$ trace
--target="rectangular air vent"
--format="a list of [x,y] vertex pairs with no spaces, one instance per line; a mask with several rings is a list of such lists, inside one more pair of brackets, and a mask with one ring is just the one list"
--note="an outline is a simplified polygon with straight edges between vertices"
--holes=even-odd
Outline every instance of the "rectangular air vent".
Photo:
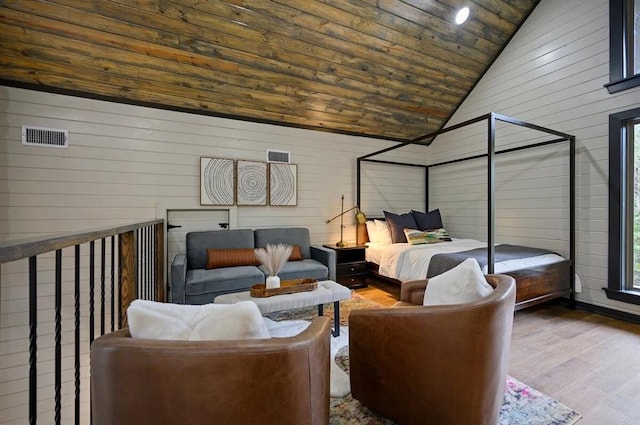
[[27,126],[22,126],[22,145],[37,146],[64,148],[68,148],[68,138],[69,134],[68,130],[46,128]]
[[267,150],[267,162],[289,163],[290,161],[290,152],[285,151],[271,150]]

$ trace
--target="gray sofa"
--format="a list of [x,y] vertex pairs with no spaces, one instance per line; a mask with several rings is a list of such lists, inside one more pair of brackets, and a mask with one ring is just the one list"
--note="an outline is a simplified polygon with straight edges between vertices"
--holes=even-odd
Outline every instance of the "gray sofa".
[[264,283],[267,274],[262,266],[244,265],[229,267],[206,269],[207,259],[207,249],[261,248],[269,244],[281,243],[299,246],[303,261],[288,261],[278,276],[283,280],[302,278],[326,279],[335,280],[336,251],[322,247],[311,246],[308,229],[304,228],[271,228],[269,229],[242,229],[196,232],[191,232],[186,234],[186,253],[176,255],[171,266],[171,299],[173,303],[188,304],[200,304],[211,303],[217,295],[248,290],[253,284]]

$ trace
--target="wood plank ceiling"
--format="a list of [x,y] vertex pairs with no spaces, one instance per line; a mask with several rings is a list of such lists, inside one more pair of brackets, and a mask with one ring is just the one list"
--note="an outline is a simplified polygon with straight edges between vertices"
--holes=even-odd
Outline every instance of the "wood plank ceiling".
[[[225,0],[53,0],[49,1],[1,0],[0,5],[0,82],[5,84],[221,116],[406,141],[440,129],[536,5],[539,0]],[[468,21],[459,26],[452,22],[457,9],[466,5],[472,10]]]

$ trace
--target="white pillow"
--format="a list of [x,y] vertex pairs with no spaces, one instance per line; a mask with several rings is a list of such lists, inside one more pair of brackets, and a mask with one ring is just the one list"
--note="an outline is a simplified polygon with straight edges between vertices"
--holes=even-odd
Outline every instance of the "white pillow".
[[472,258],[468,258],[455,267],[439,275],[429,278],[423,301],[423,305],[432,305],[461,304],[475,301],[491,294],[494,288],[487,283],[484,275],[476,259]]
[[168,340],[224,340],[270,338],[270,334],[263,318],[256,304],[251,301],[242,301],[235,304],[220,304],[188,305],[165,303],[143,300],[134,300],[127,310],[127,314],[130,332],[133,338],[138,338]]
[[392,239],[390,229],[388,223],[385,221],[376,219],[374,220],[377,230],[377,235],[379,240],[378,242],[382,244],[392,244]]
[[370,242],[373,243],[378,243],[378,233],[377,226],[375,222],[376,221],[368,220],[370,221],[366,221],[366,225],[368,237]]

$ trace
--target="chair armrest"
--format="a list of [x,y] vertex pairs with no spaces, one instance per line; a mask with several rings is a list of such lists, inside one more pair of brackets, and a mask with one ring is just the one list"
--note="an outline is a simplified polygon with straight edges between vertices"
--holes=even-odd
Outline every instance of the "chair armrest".
[[327,248],[318,246],[310,246],[310,250],[311,258],[320,262],[329,268],[328,279],[335,281],[336,277],[336,251],[332,249]]
[[187,267],[187,258],[186,254],[177,254],[171,264],[171,284],[170,288],[171,296],[171,302],[181,304],[185,304],[185,286]]
[[400,301],[406,302],[417,305],[422,305],[427,284],[428,281],[424,279],[420,280],[416,280],[412,281],[402,282],[401,285]]

